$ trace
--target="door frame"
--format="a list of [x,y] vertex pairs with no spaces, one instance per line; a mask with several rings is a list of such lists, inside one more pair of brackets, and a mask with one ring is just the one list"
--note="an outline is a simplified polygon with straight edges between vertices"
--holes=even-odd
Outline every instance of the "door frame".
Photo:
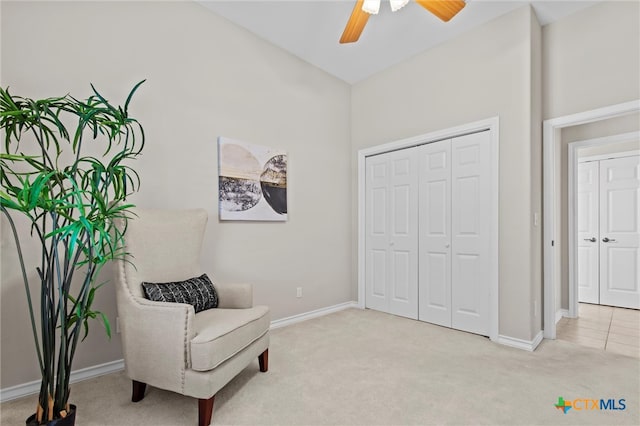
[[[634,141],[640,141],[640,131],[626,133],[604,137],[568,143],[568,242],[569,302],[568,317],[573,318],[578,318],[578,284],[577,277],[578,259],[577,240],[578,226],[576,218],[577,208],[577,172],[579,160],[577,151],[581,148],[606,145],[612,143],[620,143]],[[583,161],[625,157],[640,154],[640,150],[630,151],[587,157]]]
[[358,168],[358,264],[358,307],[365,309],[365,279],[366,261],[365,238],[365,211],[366,207],[365,196],[366,169],[365,162],[367,157],[430,143],[487,130],[490,132],[491,182],[491,209],[490,254],[492,259],[490,271],[489,322],[489,338],[493,341],[498,341],[499,321],[499,182],[499,116],[490,118],[454,127],[436,131],[359,150],[357,154]]
[[561,129],[567,127],[590,123],[640,112],[640,99],[628,102],[622,103],[579,113],[564,116],[543,121],[543,271],[543,300],[544,304],[543,323],[543,337],[549,339],[556,339],[556,316],[558,305],[555,297],[557,288],[561,284],[556,282],[555,275],[556,266],[554,245],[556,238],[556,224],[555,217],[558,207],[555,202],[556,164],[555,145],[561,141]]

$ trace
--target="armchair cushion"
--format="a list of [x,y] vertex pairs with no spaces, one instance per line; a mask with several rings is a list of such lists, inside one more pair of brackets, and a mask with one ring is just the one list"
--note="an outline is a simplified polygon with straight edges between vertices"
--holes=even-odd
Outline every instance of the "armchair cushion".
[[209,309],[218,307],[218,297],[215,289],[212,283],[206,274],[202,274],[201,276],[178,282],[154,283],[143,282],[142,285],[144,294],[146,298],[153,301],[162,302],[187,303],[193,305],[196,313]]
[[268,332],[270,326],[269,309],[265,306],[256,306],[248,309],[214,309],[201,312],[195,315],[194,324],[195,337],[190,341],[191,351],[191,368],[196,371],[210,371],[245,348]]

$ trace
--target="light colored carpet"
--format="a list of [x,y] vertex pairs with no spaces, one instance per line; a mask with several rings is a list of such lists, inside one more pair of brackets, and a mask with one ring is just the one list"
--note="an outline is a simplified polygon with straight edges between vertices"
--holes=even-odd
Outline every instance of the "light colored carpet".
[[[640,365],[637,359],[561,341],[545,341],[532,353],[499,345],[482,337],[369,310],[351,309],[272,331],[269,373],[260,373],[256,361],[217,394],[213,417],[213,425],[353,425],[504,424],[577,425],[640,424]],[[149,387],[145,399],[136,404],[130,402],[131,384],[122,372],[75,384],[72,388],[72,401],[79,406],[77,425],[197,425],[197,402],[193,399]],[[583,399],[626,399],[626,411],[592,410],[570,410],[566,415],[554,407],[560,395],[566,400]],[[33,411],[34,396],[2,404],[1,425],[23,425],[26,417]]]

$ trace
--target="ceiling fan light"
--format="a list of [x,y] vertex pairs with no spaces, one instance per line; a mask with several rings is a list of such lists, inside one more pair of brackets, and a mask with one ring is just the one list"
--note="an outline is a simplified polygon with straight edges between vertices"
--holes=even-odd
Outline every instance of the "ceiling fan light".
[[378,14],[380,6],[380,0],[364,0],[362,8],[362,10],[370,14]]
[[391,10],[394,12],[400,9],[406,5],[407,3],[408,5],[409,0],[390,0],[390,2]]

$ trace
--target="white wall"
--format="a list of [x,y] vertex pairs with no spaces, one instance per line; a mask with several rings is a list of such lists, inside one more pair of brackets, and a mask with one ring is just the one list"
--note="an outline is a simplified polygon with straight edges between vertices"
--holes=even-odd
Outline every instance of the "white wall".
[[[148,138],[142,158],[133,165],[142,177],[142,189],[131,201],[143,207],[176,208],[205,207],[210,216],[202,259],[215,282],[253,282],[255,303],[270,305],[273,320],[351,300],[350,179],[349,112],[350,92],[349,85],[290,55],[191,2],[50,2],[2,2],[2,64],[0,84],[18,94],[36,98],[71,93],[77,97],[88,97],[92,82],[111,100],[120,104],[136,81],[147,79],[134,99],[131,114],[142,122]],[[216,137],[220,135],[287,150],[289,155],[288,187],[289,221],[282,223],[220,223],[217,219],[217,164]],[[1,388],[38,379],[35,357],[27,319],[25,298],[15,261],[14,248],[3,217],[2,226],[2,379]],[[88,340],[77,355],[76,369],[122,358],[118,335],[109,343],[96,323]],[[100,290],[98,305],[115,322],[115,297],[112,287]],[[295,298],[297,286],[303,287],[303,299]]]
[[532,137],[540,137],[533,120],[539,116],[539,56],[536,52],[540,45],[538,24],[529,7],[523,7],[442,45],[414,57],[353,86],[352,95],[352,165],[360,149],[498,115],[500,119],[500,226],[499,230],[500,258],[500,311],[499,334],[529,341],[535,336],[532,316],[534,297],[539,297],[539,274],[533,271],[541,269],[536,251],[541,227],[533,228],[532,209],[539,209],[540,181],[531,170],[540,167],[540,141],[532,142]]
[[605,145],[582,148],[577,150],[577,157],[580,158],[613,154],[622,153],[626,153],[636,151],[640,151],[640,138],[639,140],[624,142],[616,143],[612,143]]
[[638,99],[640,91],[640,24],[640,1],[604,1],[544,27],[542,32],[543,52],[543,119],[550,119]]
[[567,127],[562,129],[561,138],[564,145],[572,142],[605,137],[619,134],[632,132],[640,130],[640,113],[631,114],[590,123]]

